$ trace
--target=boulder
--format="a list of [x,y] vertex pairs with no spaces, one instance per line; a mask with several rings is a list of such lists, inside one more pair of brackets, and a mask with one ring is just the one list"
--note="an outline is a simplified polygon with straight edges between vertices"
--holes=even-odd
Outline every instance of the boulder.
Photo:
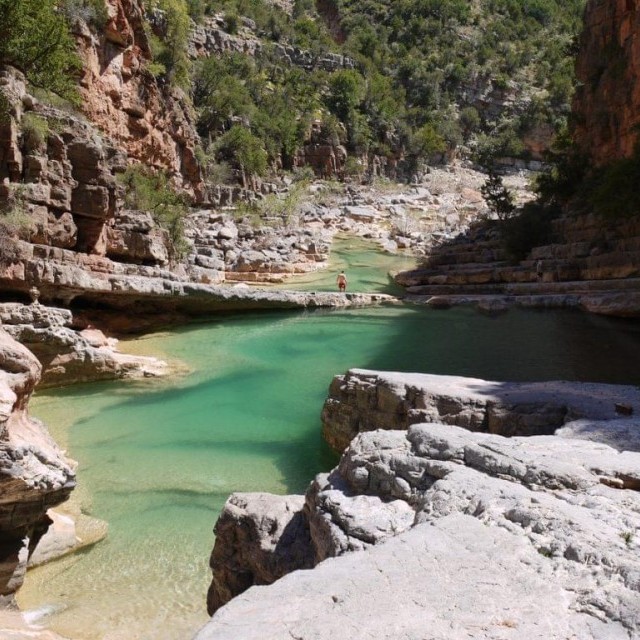
[[[267,587],[253,587],[217,611],[208,625],[196,636],[197,640],[305,637],[341,639],[360,637],[389,640],[404,637],[538,638],[542,640],[630,638],[640,634],[639,562],[640,498],[640,453],[619,451],[599,442],[544,436],[506,438],[500,435],[473,432],[449,424],[415,424],[406,431],[375,431],[358,434],[333,472],[318,477],[310,487],[303,512],[309,527],[298,527],[302,541],[310,537],[317,565],[312,571],[295,571]],[[269,502],[267,495],[233,496],[234,501]],[[270,527],[255,517],[249,527]]]

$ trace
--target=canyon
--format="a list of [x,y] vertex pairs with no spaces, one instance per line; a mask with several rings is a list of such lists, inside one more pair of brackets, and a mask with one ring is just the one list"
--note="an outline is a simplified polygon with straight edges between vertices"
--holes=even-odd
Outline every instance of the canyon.
[[[637,215],[608,222],[589,212],[565,212],[552,222],[552,237],[513,265],[479,190],[485,177],[468,161],[429,169],[416,184],[400,186],[383,177],[395,168],[372,156],[370,185],[316,179],[304,187],[294,214],[277,213],[298,188],[292,177],[231,185],[210,185],[198,160],[199,134],[182,88],[159,82],[148,69],[153,57],[141,1],[107,0],[107,22],[99,32],[78,19],[73,31],[84,63],[79,81],[82,108],[57,107],[36,96],[20,70],[0,68],[0,91],[8,106],[7,117],[0,118],[0,201],[20,214],[21,223],[3,228],[0,240],[0,434],[1,464],[0,581],[2,603],[12,607],[28,562],[75,485],[75,465],[27,410],[34,389],[98,380],[168,376],[173,368],[158,358],[122,354],[114,337],[207,319],[221,312],[286,309],[337,309],[402,304],[397,297],[379,293],[301,292],[251,286],[286,283],[291,276],[326,268],[333,239],[343,234],[371,240],[385,251],[420,256],[423,265],[394,277],[406,290],[402,301],[439,309],[466,303],[495,315],[513,306],[572,309],[634,320],[640,315],[640,225]],[[211,620],[197,639],[271,637],[412,637],[428,628],[433,637],[517,638],[632,638],[638,636],[640,438],[640,398],[635,387],[560,382],[514,383],[354,369],[333,379],[322,415],[324,440],[342,457],[336,468],[313,479],[305,495],[232,494],[217,521],[208,603]],[[589,1],[577,69],[580,84],[574,102],[576,143],[595,168],[634,154],[638,106],[636,68],[637,0],[611,2]],[[131,207],[122,176],[135,163],[166,173],[174,187],[191,199],[185,222],[185,256],[175,259],[169,232],[148,212]],[[193,60],[230,51],[266,55],[250,21],[239,36],[226,33],[220,17],[209,17],[190,34],[189,53]],[[294,163],[325,179],[343,175],[347,158],[342,145],[325,145],[314,129]],[[278,44],[274,52],[284,65],[330,72],[357,66],[350,57]],[[505,181],[521,205],[531,199],[525,176],[507,159]],[[12,617],[1,625],[19,640],[35,634]],[[536,168],[548,139],[530,141]],[[263,206],[270,219],[256,226],[250,208]],[[161,13],[152,28],[162,34]]]

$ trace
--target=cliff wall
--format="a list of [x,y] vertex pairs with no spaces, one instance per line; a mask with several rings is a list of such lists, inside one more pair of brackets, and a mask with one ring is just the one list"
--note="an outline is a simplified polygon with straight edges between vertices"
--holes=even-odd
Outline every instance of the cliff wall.
[[107,0],[108,20],[104,28],[97,33],[79,21],[76,25],[76,37],[84,64],[80,87],[83,114],[131,158],[148,166],[164,170],[201,200],[203,196],[202,176],[195,155],[195,148],[199,141],[195,128],[195,120],[187,98],[181,89],[160,85],[147,69],[151,54],[144,26],[143,6],[140,0]]
[[585,25],[581,40],[576,69],[579,84],[573,103],[576,139],[581,149],[596,166],[631,156],[638,139],[638,126],[640,122],[640,2],[636,0],[590,0],[585,11]]

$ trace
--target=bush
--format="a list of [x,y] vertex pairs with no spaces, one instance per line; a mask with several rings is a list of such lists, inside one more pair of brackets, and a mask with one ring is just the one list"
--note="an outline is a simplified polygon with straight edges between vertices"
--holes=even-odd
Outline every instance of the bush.
[[260,139],[254,136],[246,127],[235,125],[219,139],[216,145],[218,153],[221,159],[229,161],[244,174],[252,177],[265,175],[267,167],[267,154]]
[[49,125],[46,119],[32,113],[25,113],[22,118],[21,123],[23,142],[27,152],[41,150],[46,144],[49,134]]
[[98,29],[102,28],[107,23],[109,16],[105,0],[64,0],[60,5],[60,9],[66,18],[68,22],[72,25],[79,20],[91,25]]
[[158,74],[163,66],[171,83],[186,90],[190,87],[191,63],[188,55],[188,43],[191,25],[188,8],[186,0],[153,0],[149,8],[157,8],[165,12],[166,24],[166,37],[161,41],[151,33],[150,42],[155,65],[152,70]]
[[511,217],[514,213],[516,209],[512,193],[504,186],[502,178],[492,169],[490,169],[486,181],[481,187],[481,193],[489,209],[496,214],[499,220],[504,221]]

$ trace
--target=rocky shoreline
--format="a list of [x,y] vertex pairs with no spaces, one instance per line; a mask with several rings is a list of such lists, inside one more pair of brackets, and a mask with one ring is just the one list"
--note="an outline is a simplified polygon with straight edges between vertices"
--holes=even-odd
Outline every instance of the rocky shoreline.
[[[305,497],[235,494],[228,501],[216,526],[217,537],[211,560],[213,579],[209,595],[210,612],[219,609],[197,640],[306,637],[323,638],[390,638],[423,636],[427,629],[432,637],[517,638],[634,638],[640,632],[638,540],[640,529],[640,425],[634,416],[640,409],[640,392],[634,387],[572,383],[496,383],[470,379],[354,370],[335,379],[323,418],[333,431],[343,431],[347,414],[347,437],[356,422],[361,428],[332,472],[315,477]],[[531,437],[498,435],[524,431]],[[406,415],[416,418],[416,424],[407,425]]]

